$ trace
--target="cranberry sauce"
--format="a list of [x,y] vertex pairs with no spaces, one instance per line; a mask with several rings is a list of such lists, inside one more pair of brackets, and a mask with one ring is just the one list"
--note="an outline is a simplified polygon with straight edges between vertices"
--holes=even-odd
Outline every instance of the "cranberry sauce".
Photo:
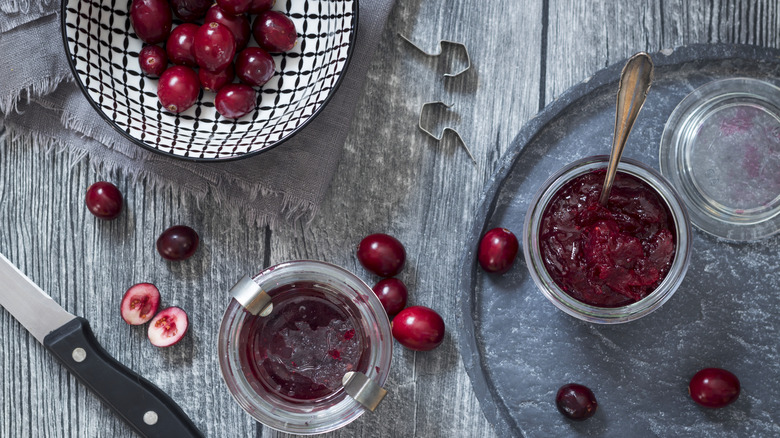
[[248,379],[257,383],[263,390],[276,395],[289,402],[298,403],[312,402],[330,396],[342,388],[342,378],[346,372],[354,370],[366,371],[368,342],[364,342],[359,323],[356,319],[357,310],[347,308],[353,305],[339,302],[329,293],[312,283],[299,283],[271,291],[273,310],[269,317],[253,316],[248,318],[241,335],[242,362]]
[[675,237],[674,221],[666,204],[653,188],[638,178],[618,171],[606,209],[598,203],[605,176],[604,169],[580,175],[568,182],[553,196],[542,217],[540,231],[540,249],[546,270],[562,290],[574,298],[587,304],[600,307],[617,307],[627,305],[645,298],[658,286],[669,271],[675,252]]

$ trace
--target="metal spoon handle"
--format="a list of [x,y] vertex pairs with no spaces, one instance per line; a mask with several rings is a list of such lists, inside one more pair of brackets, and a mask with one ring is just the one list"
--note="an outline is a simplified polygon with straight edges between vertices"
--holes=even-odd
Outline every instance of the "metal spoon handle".
[[599,200],[601,206],[606,206],[615,177],[618,165],[629,134],[636,119],[644,103],[651,84],[653,80],[654,70],[654,65],[650,56],[644,52],[639,52],[630,58],[622,70],[618,90],[615,126],[611,153],[604,184]]

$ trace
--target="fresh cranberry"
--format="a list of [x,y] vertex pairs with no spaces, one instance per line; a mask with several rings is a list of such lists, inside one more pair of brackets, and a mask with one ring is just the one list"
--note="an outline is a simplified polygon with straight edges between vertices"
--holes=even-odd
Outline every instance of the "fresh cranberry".
[[166,43],[166,48],[168,56],[172,63],[179,65],[185,65],[191,67],[197,67],[198,65],[192,52],[192,47],[195,35],[199,28],[198,25],[191,23],[184,23],[173,29]]
[[114,219],[120,215],[122,209],[123,199],[120,191],[114,184],[102,181],[92,184],[87,190],[85,200],[87,207],[92,214],[101,219],[108,220]]
[[151,321],[148,330],[148,338],[153,345],[159,347],[167,347],[175,344],[179,342],[187,332],[189,324],[188,317],[185,311],[178,307],[170,307],[159,312]]
[[235,61],[236,75],[244,82],[252,86],[262,86],[274,75],[275,65],[273,58],[268,53],[261,49],[256,47],[248,47],[239,53]]
[[159,237],[156,244],[159,254],[167,260],[178,261],[186,259],[192,256],[198,248],[199,242],[199,237],[196,231],[187,226],[181,225],[176,225],[165,230]]
[[240,118],[254,110],[256,106],[257,93],[251,86],[243,84],[229,84],[221,88],[217,94],[214,101],[216,109],[221,115],[227,118],[236,119]]
[[558,391],[555,399],[557,407],[561,414],[570,419],[578,421],[584,420],[594,415],[598,406],[595,396],[589,388],[583,385],[574,383],[570,383],[562,386]]
[[518,252],[519,246],[516,236],[510,231],[504,228],[495,228],[488,231],[483,237],[479,245],[478,260],[482,268],[488,272],[501,274],[507,272],[513,264]]
[[397,275],[403,269],[406,258],[405,250],[401,242],[389,235],[380,233],[367,236],[359,243],[357,250],[357,257],[363,267],[369,271],[383,277],[391,277]]
[[132,286],[127,290],[121,302],[120,311],[121,315],[125,322],[131,325],[140,325],[149,321],[157,312],[160,300],[160,295],[159,291],[155,285],[150,283],[141,283]]
[[724,407],[734,402],[739,396],[741,387],[738,378],[732,373],[726,370],[718,368],[705,368],[696,373],[691,380],[689,384],[689,393],[693,400],[703,406],[710,408],[719,408]]
[[167,67],[168,62],[168,58],[165,51],[161,47],[154,45],[145,45],[139,53],[139,64],[143,73],[150,77],[159,77],[164,72]]
[[192,22],[204,16],[206,12],[212,4],[212,0],[171,0],[174,14],[182,20],[186,22]]
[[261,47],[270,52],[284,52],[293,48],[297,39],[297,34],[295,26],[291,19],[282,13],[277,11],[265,11],[258,15],[253,24],[252,31],[256,41]]
[[400,312],[406,306],[408,294],[407,288],[403,282],[396,278],[390,278],[379,281],[373,288],[373,291],[379,299],[387,314],[391,318]]
[[200,91],[200,86],[197,74],[191,68],[184,66],[173,66],[165,71],[161,76],[158,85],[158,97],[163,107],[167,110],[174,113],[179,113],[184,111],[193,105],[197,99]]
[[224,11],[218,4],[214,4],[207,12],[204,20],[204,24],[215,22],[222,24],[230,30],[234,37],[236,44],[236,52],[245,48],[250,38],[250,22],[246,15],[232,15]]
[[253,0],[250,6],[249,13],[254,14],[258,14],[267,10],[271,9],[275,3],[275,0]]
[[155,44],[164,42],[167,38],[171,30],[172,24],[172,14],[169,6],[167,0],[133,0],[130,7],[130,22],[137,36],[143,41],[149,44]]
[[223,25],[215,22],[211,22],[200,27],[196,33],[193,43],[193,54],[199,66],[214,72],[225,69],[232,61],[236,51],[235,39],[229,29]]
[[391,326],[392,335],[400,344],[409,349],[419,351],[428,351],[434,349],[442,343],[445,333],[445,326],[443,320],[440,315],[430,308],[422,306],[414,306],[404,309],[394,317]]
[[230,14],[234,15],[238,15],[243,14],[249,11],[251,5],[253,0],[216,0],[216,4],[217,4],[225,11]]
[[211,72],[205,69],[199,69],[198,74],[201,85],[206,91],[216,92],[226,85],[232,82],[235,76],[233,65],[229,64],[227,68],[219,72]]

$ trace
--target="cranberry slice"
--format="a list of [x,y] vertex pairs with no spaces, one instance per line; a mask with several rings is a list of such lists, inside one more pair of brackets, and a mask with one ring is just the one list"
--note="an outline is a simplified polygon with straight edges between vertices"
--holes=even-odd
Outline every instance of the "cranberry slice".
[[154,45],[145,45],[139,53],[139,65],[143,73],[150,77],[159,77],[165,70],[167,68],[168,60],[165,50],[158,46]]
[[130,22],[137,36],[143,41],[149,44],[155,44],[164,42],[167,38],[171,30],[172,24],[172,14],[169,6],[167,0],[133,0],[130,7]]
[[283,52],[288,51],[294,47],[297,39],[297,34],[295,26],[291,19],[283,13],[277,11],[269,10],[258,15],[253,24],[252,32],[259,46],[270,52]]
[[148,329],[148,337],[151,343],[158,347],[167,347],[175,344],[179,342],[187,332],[189,324],[188,317],[185,311],[178,307],[170,307],[161,311],[152,319]]
[[215,106],[217,111],[226,118],[237,119],[253,111],[256,107],[257,93],[252,87],[244,84],[229,84],[220,89],[215,98]]
[[159,80],[157,93],[161,104],[167,110],[174,113],[179,113],[185,111],[194,104],[198,97],[200,92],[200,85],[198,77],[194,70],[188,67],[176,65],[166,70],[161,76]]
[[112,220],[119,216],[121,212],[123,204],[123,198],[121,193],[115,185],[109,182],[100,181],[93,184],[87,189],[85,200],[87,207],[92,214],[97,217],[104,220]]
[[741,388],[738,378],[732,373],[724,369],[716,368],[705,368],[696,373],[691,380],[689,384],[689,394],[696,403],[709,408],[719,408],[724,407],[732,403],[738,399]]
[[157,312],[160,301],[160,294],[158,289],[154,284],[148,283],[140,283],[130,287],[124,295],[120,307],[120,313],[125,322],[131,325],[140,325],[149,321]]
[[434,349],[442,343],[445,333],[445,325],[440,315],[430,308],[422,306],[413,306],[403,310],[395,316],[391,324],[392,334],[395,339],[403,346],[409,349],[419,351],[428,351]]
[[365,237],[359,244],[357,250],[357,257],[362,266],[369,271],[383,277],[391,277],[396,275],[402,271],[406,258],[405,250],[401,242],[393,237],[386,234],[378,233]]

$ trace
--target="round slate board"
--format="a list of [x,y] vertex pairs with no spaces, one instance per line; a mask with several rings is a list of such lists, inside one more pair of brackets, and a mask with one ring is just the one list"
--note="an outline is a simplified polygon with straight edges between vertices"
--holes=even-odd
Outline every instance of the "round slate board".
[[[522,129],[497,167],[479,207],[462,262],[460,345],[462,358],[484,412],[500,436],[725,436],[780,436],[778,388],[780,384],[780,237],[749,244],[729,243],[695,230],[691,265],[680,289],[664,306],[652,314],[631,323],[608,326],[587,323],[568,316],[553,306],[532,283],[521,252],[512,270],[503,276],[487,275],[477,265],[475,252],[481,235],[493,227],[507,227],[520,237],[528,204],[544,180],[555,171],[578,158],[609,152],[614,122],[614,108],[621,62],[600,72],[570,90],[548,106]],[[654,54],[656,79],[631,134],[624,155],[658,168],[658,147],[666,119],[678,103],[695,88],[715,79],[743,76],[780,84],[780,51],[749,46],[717,45],[694,45]],[[686,386],[695,372],[704,367],[723,367],[737,374],[742,384],[742,395],[732,406],[719,410],[702,409],[689,398]],[[564,419],[553,403],[558,388],[568,382],[582,383],[594,390],[600,406],[595,416],[579,424]]]

